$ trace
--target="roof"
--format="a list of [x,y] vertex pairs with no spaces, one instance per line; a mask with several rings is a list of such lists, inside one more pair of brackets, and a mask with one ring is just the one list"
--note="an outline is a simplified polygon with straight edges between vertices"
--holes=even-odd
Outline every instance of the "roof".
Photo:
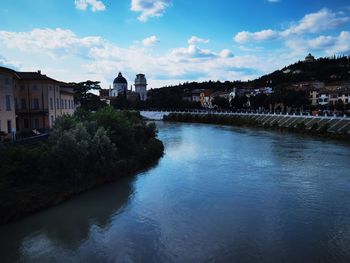
[[19,78],[19,77],[16,71],[12,69],[0,66],[0,71],[4,71],[11,74],[14,74],[15,77]]
[[120,71],[117,77],[118,78],[115,78],[113,83],[116,84],[127,84],[127,81],[122,75]]
[[45,75],[41,74],[41,72],[39,71],[37,72],[17,72],[17,76],[18,75],[20,79],[25,80],[42,80],[58,82],[57,80],[50,78]]

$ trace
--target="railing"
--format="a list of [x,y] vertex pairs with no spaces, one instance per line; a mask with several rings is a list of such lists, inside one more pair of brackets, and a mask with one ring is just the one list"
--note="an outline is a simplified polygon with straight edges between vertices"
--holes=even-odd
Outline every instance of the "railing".
[[151,112],[166,113],[171,114],[169,113],[194,114],[212,114],[227,115],[250,116],[254,116],[258,115],[267,116],[281,116],[295,118],[301,118],[299,117],[314,119],[312,118],[329,119],[335,119],[350,120],[350,116],[345,115],[339,116],[341,115],[330,115],[326,114],[322,115],[320,114],[316,115],[312,115],[309,113],[303,112],[305,113],[278,113],[274,112],[242,111],[225,111],[203,110],[204,109],[196,110],[176,110],[178,109],[170,110],[166,110],[162,109],[160,110],[154,109],[150,109],[148,110],[144,110],[140,112]]
[[43,134],[42,134],[34,136],[21,139],[19,139],[12,141],[0,143],[0,145],[7,147],[22,145],[31,145],[47,140],[49,137],[49,133],[45,133]]

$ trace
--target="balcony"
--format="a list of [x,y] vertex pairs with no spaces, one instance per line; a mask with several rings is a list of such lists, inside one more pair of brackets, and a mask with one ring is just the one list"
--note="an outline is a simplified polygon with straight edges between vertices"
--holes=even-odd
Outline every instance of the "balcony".
[[39,109],[35,108],[34,110],[34,108],[30,109],[26,108],[28,109],[16,109],[16,114],[20,115],[27,114],[47,114],[49,113],[49,109],[45,108],[46,109]]

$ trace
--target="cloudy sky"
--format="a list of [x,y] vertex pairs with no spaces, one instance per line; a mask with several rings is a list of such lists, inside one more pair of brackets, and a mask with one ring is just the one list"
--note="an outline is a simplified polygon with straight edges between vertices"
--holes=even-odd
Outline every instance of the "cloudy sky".
[[304,58],[311,51],[316,57],[337,54],[350,54],[350,0],[309,0],[172,0],[1,0],[0,11],[0,65],[24,71],[41,69],[43,73],[62,81],[83,81],[88,79],[101,81],[103,87],[107,88],[119,71],[123,73],[131,85],[137,73],[145,73],[151,87],[155,88],[185,81],[252,79]]

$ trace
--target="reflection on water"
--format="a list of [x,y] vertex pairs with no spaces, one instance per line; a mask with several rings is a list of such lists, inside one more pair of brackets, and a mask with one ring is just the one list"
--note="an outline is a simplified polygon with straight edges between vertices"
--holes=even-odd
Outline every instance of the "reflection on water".
[[14,224],[0,227],[0,242],[1,262],[214,262],[350,262],[350,148],[344,145],[303,137],[255,130],[195,124],[172,124],[159,122],[158,127],[166,148],[165,155],[156,167],[134,177],[125,179],[83,194],[61,205],[22,220]]

